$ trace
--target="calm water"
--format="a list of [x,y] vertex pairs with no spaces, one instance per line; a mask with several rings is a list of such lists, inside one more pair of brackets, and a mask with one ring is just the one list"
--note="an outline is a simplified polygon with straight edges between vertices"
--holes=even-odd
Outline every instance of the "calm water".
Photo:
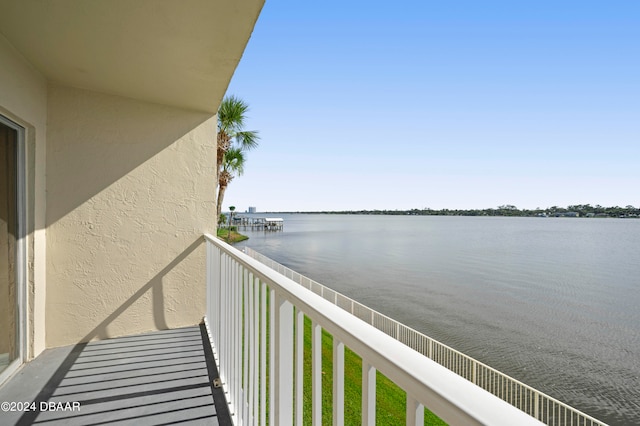
[[504,218],[387,216],[306,215],[279,215],[285,219],[284,232],[245,232],[251,239],[237,247],[248,246],[301,273],[310,277],[583,411],[611,424],[640,424],[640,220],[547,218]]

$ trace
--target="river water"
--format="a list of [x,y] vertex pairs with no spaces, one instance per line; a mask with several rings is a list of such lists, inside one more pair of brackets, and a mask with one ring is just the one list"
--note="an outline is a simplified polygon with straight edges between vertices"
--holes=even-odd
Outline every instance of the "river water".
[[640,220],[622,219],[337,215],[282,214],[285,223],[283,232],[241,231],[251,238],[237,247],[247,246],[303,274],[365,304],[611,425],[640,424]]

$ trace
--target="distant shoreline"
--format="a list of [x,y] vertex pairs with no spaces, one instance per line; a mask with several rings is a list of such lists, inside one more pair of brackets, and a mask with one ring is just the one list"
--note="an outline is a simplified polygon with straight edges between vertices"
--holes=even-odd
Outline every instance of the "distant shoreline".
[[333,211],[300,211],[260,212],[255,214],[333,214],[356,215],[402,215],[425,216],[495,216],[518,217],[560,217],[583,218],[625,218],[636,219],[640,218],[640,208],[632,206],[620,207],[608,207],[584,205],[569,206],[565,208],[556,206],[544,209],[537,209],[533,210],[525,209],[520,210],[514,206],[507,205],[496,208],[482,209],[447,209],[435,210],[427,208],[423,209],[395,210],[355,210]]

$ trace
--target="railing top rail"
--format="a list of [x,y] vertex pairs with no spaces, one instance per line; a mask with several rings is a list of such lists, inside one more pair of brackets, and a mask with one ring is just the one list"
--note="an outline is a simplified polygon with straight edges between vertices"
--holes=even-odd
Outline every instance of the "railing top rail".
[[488,424],[497,425],[530,424],[541,424],[537,420],[470,382],[347,312],[330,302],[256,260],[207,233],[205,239],[222,250],[229,256],[249,270],[279,295],[287,300],[314,320],[335,337],[368,361],[417,400],[448,422],[458,424]]

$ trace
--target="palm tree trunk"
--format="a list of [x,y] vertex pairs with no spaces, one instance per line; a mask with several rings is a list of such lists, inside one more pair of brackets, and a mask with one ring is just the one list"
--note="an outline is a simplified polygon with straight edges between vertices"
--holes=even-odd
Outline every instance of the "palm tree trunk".
[[221,184],[218,189],[217,204],[217,211],[216,220],[219,220],[220,214],[221,214],[222,204],[227,186],[226,184],[223,185]]
[[221,175],[223,167],[223,162],[225,154],[229,149],[231,144],[231,139],[228,134],[220,130],[217,134],[217,153],[216,176],[216,185],[218,190],[217,205],[216,223],[218,222],[221,212],[222,202],[228,181],[222,182]]

